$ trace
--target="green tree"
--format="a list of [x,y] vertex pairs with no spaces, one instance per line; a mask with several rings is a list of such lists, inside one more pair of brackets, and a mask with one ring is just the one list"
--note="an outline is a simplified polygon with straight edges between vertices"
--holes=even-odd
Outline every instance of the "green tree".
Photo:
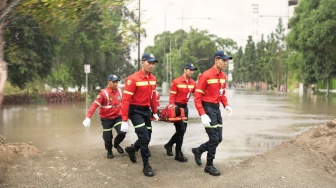
[[[13,8],[19,4],[20,0],[4,1],[4,0],[0,2],[0,44],[3,44],[5,40],[4,39],[4,30],[6,26],[10,21],[12,17]],[[7,79],[7,68],[6,64],[4,60],[4,45],[0,45],[0,106],[1,106],[3,99],[5,84],[5,83]]]
[[12,84],[17,86],[22,89],[27,83],[40,77],[46,77],[50,73],[54,56],[54,47],[56,42],[54,38],[46,35],[42,32],[39,25],[35,20],[30,17],[25,17],[25,19],[19,19],[12,21],[10,25],[6,28],[5,33],[5,37],[8,44],[5,49],[5,60],[7,63],[8,70],[10,73],[8,79]]
[[242,47],[239,47],[239,48],[236,54],[235,53],[234,65],[234,69],[232,74],[233,78],[233,82],[241,84],[243,83],[244,74],[243,65],[243,55],[244,55]]
[[247,43],[245,47],[245,51],[243,59],[243,70],[244,74],[243,81],[246,82],[252,82],[256,81],[256,70],[255,66],[256,58],[256,49],[255,44],[252,38],[252,36],[249,36],[248,39]]
[[[181,75],[183,71],[183,65],[188,62],[193,63],[198,69],[193,75],[193,79],[197,79],[198,74],[208,69],[213,66],[213,54],[219,49],[223,49],[230,54],[233,50],[237,48],[235,42],[231,39],[226,39],[220,38],[215,35],[211,34],[206,30],[195,29],[191,27],[188,33],[182,30],[178,30],[173,33],[168,32],[156,35],[154,38],[154,46],[148,46],[145,50],[145,52],[152,52],[156,56],[160,63],[155,67],[155,74],[158,79],[159,85],[163,81],[167,80],[167,77],[175,78]],[[171,71],[166,71],[170,63],[172,66],[172,75],[167,75],[166,73]],[[166,52],[167,59],[164,58],[164,52]]]
[[[336,36],[335,32],[336,28],[336,12],[334,11],[336,7],[336,1],[332,0],[319,0],[313,1],[305,0],[301,0],[294,13],[295,15],[290,21],[291,30],[288,36],[287,41],[290,48],[295,50],[299,53],[303,54],[301,62],[307,65],[314,65],[312,66],[301,66],[307,69],[305,71],[316,76],[320,80],[326,79],[329,84],[332,77],[336,76],[336,54],[334,53],[336,50]],[[326,96],[329,96],[329,85],[328,83],[327,88]],[[307,79],[311,81],[315,79]]]

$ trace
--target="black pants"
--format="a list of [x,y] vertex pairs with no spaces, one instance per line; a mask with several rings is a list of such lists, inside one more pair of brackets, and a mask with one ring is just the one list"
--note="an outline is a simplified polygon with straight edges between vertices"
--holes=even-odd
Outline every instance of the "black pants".
[[131,120],[136,132],[138,139],[135,141],[134,146],[135,151],[138,151],[140,149],[143,161],[147,161],[148,159],[151,155],[150,151],[148,147],[149,144],[151,139],[152,127],[150,118],[151,112],[149,108],[141,108],[131,105],[130,104],[129,111],[129,119]]
[[218,108],[210,106],[207,106],[203,105],[203,107],[206,113],[210,118],[211,120],[210,125],[212,126],[205,128],[207,135],[208,133],[209,140],[206,142],[200,145],[199,149],[203,152],[207,151],[207,160],[213,161],[211,160],[215,159],[216,149],[219,144],[222,140],[222,120],[221,113],[219,109],[219,106]]
[[112,130],[114,127],[118,135],[116,137],[113,144],[118,145],[124,140],[126,133],[120,131],[121,125],[121,116],[120,116],[114,119],[105,119],[101,118],[101,121],[103,129],[103,134],[102,136],[105,143],[105,148],[107,151],[111,151],[113,146],[112,141],[113,137]]
[[[184,135],[186,131],[187,127],[187,124],[188,120],[183,120],[185,121],[179,121],[174,123],[175,129],[176,131],[169,141],[168,143],[171,145],[174,145],[172,144],[176,143],[176,151],[181,151],[182,146],[183,142]],[[185,116],[188,117],[188,107],[186,106],[182,108],[184,108]]]

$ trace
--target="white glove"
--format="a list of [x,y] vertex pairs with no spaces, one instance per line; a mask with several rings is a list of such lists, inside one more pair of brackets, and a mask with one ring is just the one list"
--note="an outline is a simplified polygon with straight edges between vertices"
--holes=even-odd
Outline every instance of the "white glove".
[[86,117],[87,118],[83,121],[83,125],[86,127],[89,127],[91,122],[90,118]]
[[123,121],[121,125],[121,127],[120,131],[123,132],[128,132],[128,122],[127,121]]
[[155,119],[156,122],[157,120],[158,122],[159,118],[157,114],[153,114],[153,116]]
[[209,126],[211,121],[211,120],[207,114],[202,114],[204,115],[201,115],[202,124],[205,126]]
[[228,113],[228,116],[231,116],[233,111],[232,112],[232,108],[230,106],[226,106],[225,108]]

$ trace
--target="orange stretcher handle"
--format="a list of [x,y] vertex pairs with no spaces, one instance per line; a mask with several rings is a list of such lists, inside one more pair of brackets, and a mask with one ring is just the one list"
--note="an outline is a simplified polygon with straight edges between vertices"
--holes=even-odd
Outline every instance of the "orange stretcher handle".
[[[183,120],[187,120],[187,117],[181,117],[167,118],[161,118],[160,116],[159,121],[174,122],[175,122]],[[156,118],[151,118],[151,121],[154,121],[155,119]]]

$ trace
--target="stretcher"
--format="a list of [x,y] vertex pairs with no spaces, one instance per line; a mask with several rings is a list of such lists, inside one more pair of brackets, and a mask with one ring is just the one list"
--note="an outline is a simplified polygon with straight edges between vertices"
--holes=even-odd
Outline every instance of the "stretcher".
[[[187,120],[187,118],[185,115],[184,108],[181,108],[175,105],[168,105],[165,107],[159,107],[158,110],[159,121],[163,121],[167,122],[172,123],[183,120]],[[152,115],[151,119],[152,121],[155,120]]]

